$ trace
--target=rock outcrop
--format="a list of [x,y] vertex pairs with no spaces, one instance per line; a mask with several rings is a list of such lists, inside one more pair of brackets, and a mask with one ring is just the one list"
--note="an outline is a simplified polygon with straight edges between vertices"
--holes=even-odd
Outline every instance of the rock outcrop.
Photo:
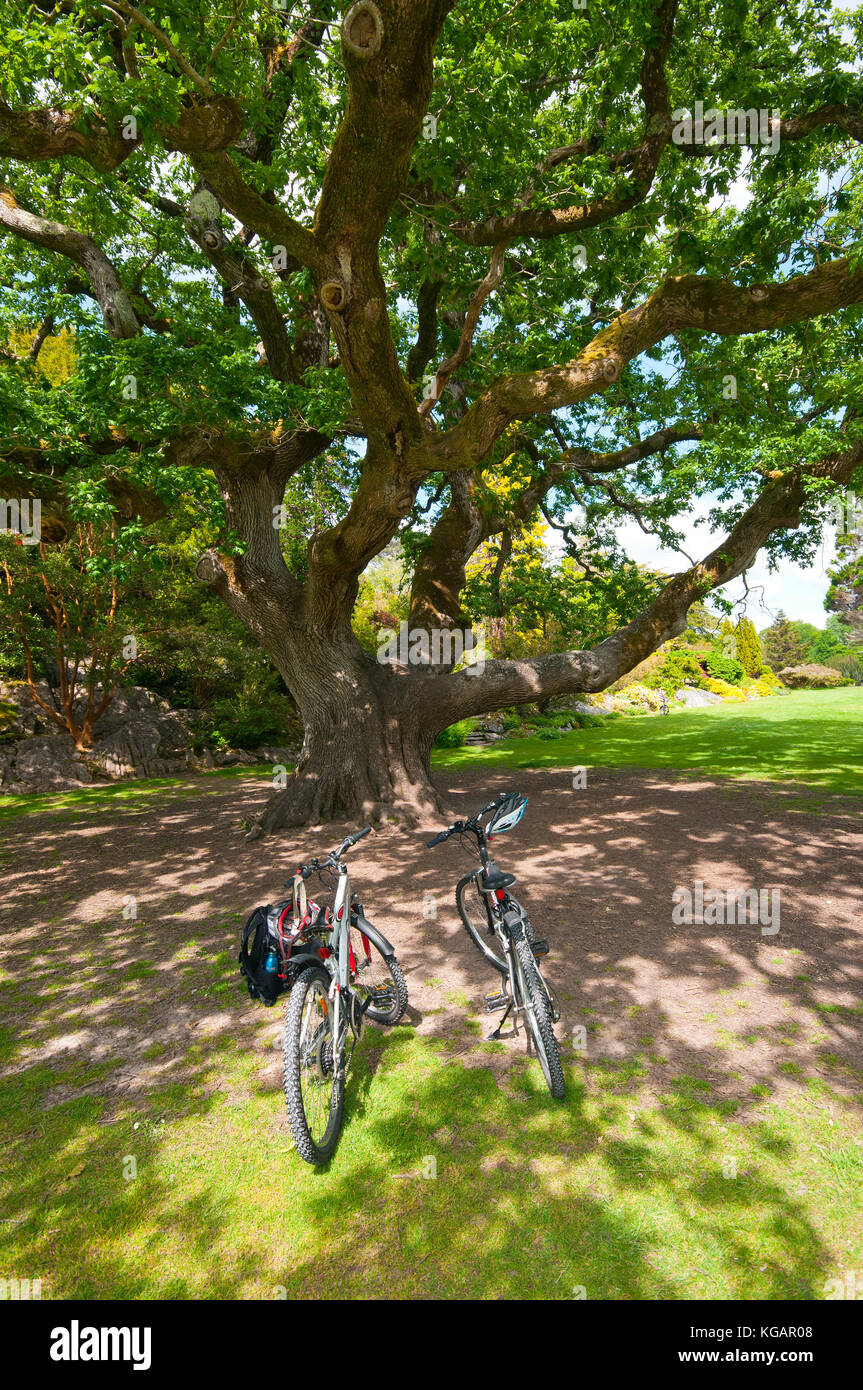
[[[207,748],[198,754],[193,749],[196,710],[173,710],[167,701],[140,687],[122,687],[95,726],[93,747],[83,753],[76,750],[72,739],[36,704],[25,684],[0,685],[0,794],[61,792],[102,781],[167,776],[219,766],[293,762],[296,755],[287,749],[267,747],[253,751],[225,750],[214,755]],[[41,698],[56,707],[54,695],[47,682],[36,687]]]
[[674,691],[674,699],[688,707],[703,707],[722,703],[722,697],[716,693],[692,687],[683,687]]

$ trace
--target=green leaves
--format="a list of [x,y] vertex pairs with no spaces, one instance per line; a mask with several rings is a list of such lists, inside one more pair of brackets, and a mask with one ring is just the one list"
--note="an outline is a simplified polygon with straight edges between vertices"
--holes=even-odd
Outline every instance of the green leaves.
[[[160,35],[137,24],[126,37],[96,0],[46,18],[23,0],[7,0],[8,29],[0,38],[0,92],[15,112],[51,106],[72,114],[77,131],[109,131],[131,119],[136,136],[118,169],[102,175],[76,155],[27,165],[4,157],[0,173],[42,215],[75,228],[105,249],[145,326],[139,338],[109,343],[87,279],[50,249],[0,241],[0,317],[6,349],[21,358],[49,313],[54,325],[37,364],[0,358],[0,456],[16,452],[16,478],[28,477],[20,454],[32,449],[75,515],[106,526],[112,501],[105,478],[129,477],[176,505],[208,487],[218,536],[224,505],[202,455],[195,478],[169,461],[172,441],[207,425],[236,442],[307,428],[341,441],[289,481],[283,554],[302,577],[311,533],[346,516],[359,473],[357,454],[342,440],[354,410],[335,340],[303,361],[298,382],[276,383],[258,359],[258,332],[233,283],[224,282],[186,231],[190,199],[207,185],[188,158],[165,150],[163,128],[200,108],[202,80],[239,104],[247,128],[229,157],[244,181],[310,227],[349,97],[335,8],[286,11],[184,0],[150,16]],[[418,330],[416,303],[425,282],[441,281],[431,369],[456,349],[466,306],[488,269],[488,251],[467,245],[451,228],[525,208],[559,210],[622,194],[633,177],[646,122],[640,75],[656,7],[637,0],[512,6],[507,0],[469,0],[452,11],[437,46],[429,117],[417,138],[405,184],[380,244],[380,268],[392,338],[402,366]],[[859,145],[826,126],[778,148],[731,145],[700,159],[669,145],[649,192],[630,210],[570,235],[509,244],[504,282],[485,304],[470,353],[433,416],[444,430],[496,380],[571,361],[604,328],[674,275],[710,275],[748,286],[784,277],[844,254],[863,257],[863,161]],[[699,498],[710,497],[715,526],[729,525],[770,475],[822,456],[838,443],[842,410],[863,403],[860,309],[854,305],[829,321],[802,322],[776,334],[713,338],[692,330],[669,337],[595,395],[554,421],[562,441],[612,450],[676,419],[704,421],[704,442],[639,464],[601,482],[577,476],[548,498],[556,520],[578,505],[590,553],[621,560],[616,533],[634,511],[667,543]],[[741,0],[723,0],[711,8],[682,6],[666,68],[672,107],[779,111],[787,118],[835,102],[860,107],[861,13],[837,14],[826,1],[762,11]],[[222,209],[220,229],[251,260],[294,342],[308,328],[313,289],[309,275],[273,268],[272,251]],[[485,459],[484,507],[506,507],[528,464],[505,441]],[[770,545],[800,555],[814,544],[825,497],[814,487],[800,531],[779,535]],[[322,26],[290,67],[276,60],[309,14]],[[558,448],[547,418],[539,416],[529,435],[546,459]],[[75,348],[65,370],[50,366],[60,332]],[[396,437],[389,402],[380,400],[381,438]],[[361,364],[373,397],[382,361]],[[610,607],[621,613],[632,596],[627,589]]]

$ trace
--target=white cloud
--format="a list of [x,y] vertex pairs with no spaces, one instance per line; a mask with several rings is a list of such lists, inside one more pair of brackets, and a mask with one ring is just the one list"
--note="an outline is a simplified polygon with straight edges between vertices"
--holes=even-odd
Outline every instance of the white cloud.
[[[826,571],[835,558],[835,529],[826,526],[822,544],[811,566],[805,567],[789,560],[782,560],[773,572],[769,570],[766,558],[760,554],[746,575],[746,584],[741,578],[723,587],[719,592],[744,609],[759,630],[770,625],[781,608],[789,618],[806,621],[823,630],[828,616],[823,604],[830,581]],[[617,536],[624,553],[634,562],[674,574],[688,566],[684,555],[662,548],[657,539],[644,533],[634,521],[618,527]],[[677,529],[682,532],[684,549],[695,560],[701,559],[717,546],[721,537],[702,520],[676,518]],[[559,532],[547,531],[546,544],[550,552],[556,555],[562,553],[563,548]],[[566,517],[577,528],[580,516],[574,511]]]
[[[771,574],[763,554],[758,556],[746,576],[746,585],[741,578],[723,587],[721,593],[735,603],[746,601],[746,612],[758,628],[769,625],[778,610],[783,609],[789,618],[807,621],[820,628],[824,627],[828,616],[824,608],[824,600],[830,582],[826,572],[835,554],[835,532],[827,527],[821,547],[811,568],[783,559]],[[646,534],[632,521],[618,529],[618,538],[626,554],[636,562],[675,573],[686,567],[686,559],[675,552],[662,549],[657,540]],[[718,544],[721,536],[712,532],[705,522],[696,519],[679,523],[685,550],[695,559],[700,559]]]

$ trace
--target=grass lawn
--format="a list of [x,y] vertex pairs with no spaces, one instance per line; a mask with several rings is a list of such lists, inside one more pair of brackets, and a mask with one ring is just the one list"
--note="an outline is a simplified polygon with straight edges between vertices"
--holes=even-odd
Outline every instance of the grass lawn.
[[[7,1176],[2,1199],[0,1258],[5,1276],[42,1278],[42,1298],[515,1297],[564,1299],[823,1298],[825,1280],[863,1265],[863,1149],[856,1106],[817,1080],[780,1102],[762,1085],[738,1113],[702,1076],[677,1072],[649,1050],[623,1061],[569,1064],[567,1102],[551,1104],[536,1062],[517,1063],[503,1086],[484,1068],[464,1069],[435,1044],[401,1027],[388,1034],[370,1030],[355,1053],[342,1140],[328,1171],[316,1173],[295,1157],[277,1087],[260,1082],[260,1057],[232,1037],[201,1044],[176,1064],[192,1079],[155,1088],[146,1101],[107,1113],[103,1089],[112,1067],[37,1065],[6,1084],[2,1113]],[[660,1081],[649,1102],[641,1087],[650,1073]],[[75,1098],[56,1103],[59,1086],[74,1087]],[[232,995],[233,960],[223,977]]]
[[[0,990],[0,1278],[42,1279],[42,1298],[401,1298],[822,1299],[826,1281],[863,1268],[863,1132],[859,1102],[863,1073],[833,1051],[824,1024],[854,1025],[862,1006],[824,1006],[800,973],[806,1070],[791,1061],[781,1028],[767,1029],[757,1075],[729,1050],[719,1017],[712,1046],[683,1058],[661,1037],[646,1035],[623,1055],[566,1053],[567,1099],[551,1103],[537,1063],[521,1055],[499,1073],[460,1062],[460,1047],[496,1052],[503,1044],[478,1041],[491,1025],[468,999],[459,1002],[458,1039],[370,1029],[355,1052],[340,1146],[327,1170],[312,1171],[293,1151],[281,1094],[277,1036],[284,1009],[252,1010],[238,980],[233,942],[244,914],[228,898],[219,917],[175,918],[147,937],[152,957],[130,965],[124,932],[113,923],[52,919],[42,946],[12,923]],[[863,795],[863,691],[851,688],[614,723],[554,740],[513,740],[480,750],[441,750],[436,765],[507,767],[592,764],[686,769]],[[52,798],[12,798],[6,815],[55,809],[36,829],[59,844],[83,809],[112,815],[110,825],[93,816],[93,836],[124,826],[133,846],[137,797],[170,820],[184,798],[207,797],[250,770],[232,770],[210,777],[86,790]],[[111,1047],[128,1030],[148,1034],[148,1047],[132,1061]],[[200,877],[193,839],[188,878],[178,888],[178,905],[193,901]],[[424,1009],[422,978],[413,977],[412,1005]],[[597,1026],[583,1008],[586,1032]]]
[[863,687],[799,692],[749,703],[735,702],[659,716],[630,717],[610,722],[601,728],[578,730],[548,741],[537,737],[502,740],[489,748],[438,749],[433,759],[434,766],[454,768],[482,763],[496,768],[558,766],[629,766],[641,768],[687,770],[737,778],[800,783],[843,795],[863,795]]
[[184,777],[155,778],[142,781],[132,779],[111,784],[91,786],[55,794],[0,795],[0,824],[25,814],[49,811],[58,813],[60,820],[65,812],[71,816],[87,810],[98,811],[107,805],[146,802],[153,799],[167,802],[171,798],[189,796],[190,789],[194,795],[215,794],[222,790],[223,781],[254,775],[272,775],[272,765],[264,763],[254,766],[226,767]]

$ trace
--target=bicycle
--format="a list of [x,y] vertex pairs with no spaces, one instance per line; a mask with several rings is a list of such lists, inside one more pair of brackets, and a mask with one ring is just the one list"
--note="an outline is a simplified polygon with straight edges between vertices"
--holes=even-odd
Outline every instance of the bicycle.
[[[307,914],[304,882],[315,873],[326,887],[336,887],[332,910],[320,907],[302,932],[297,972],[292,984],[284,1035],[284,1091],[291,1130],[298,1153],[305,1161],[318,1165],[326,1162],[334,1151],[342,1128],[346,1076],[366,1018],[391,1026],[400,1020],[409,1001],[406,982],[392,945],[364,915],[363,905],[352,891],[344,853],[372,831],[369,825],[324,857],[299,867],[293,879],[296,921],[303,921]],[[360,977],[371,971],[375,976],[383,970],[388,978],[375,984]],[[349,1032],[353,1039],[346,1057]]]
[[[514,792],[504,793],[467,820],[459,820],[426,843],[429,849],[458,834],[461,846],[475,852],[466,836],[474,838],[480,866],[460,880],[456,889],[456,905],[464,927],[484,958],[502,977],[502,990],[485,995],[486,1012],[505,1011],[490,1040],[500,1038],[502,1026],[512,1011],[516,1033],[519,1015],[526,1019],[544,1076],[553,1097],[560,1100],[565,1095],[565,1082],[558,1044],[552,1026],[561,1018],[556,996],[544,979],[537,958],[548,954],[548,942],[536,937],[523,906],[507,891],[516,881],[515,875],[500,870],[489,855],[488,846],[494,835],[510,830],[522,819],[528,798]],[[502,956],[484,939],[484,933],[500,948]],[[484,828],[481,821],[490,811],[494,813]]]

